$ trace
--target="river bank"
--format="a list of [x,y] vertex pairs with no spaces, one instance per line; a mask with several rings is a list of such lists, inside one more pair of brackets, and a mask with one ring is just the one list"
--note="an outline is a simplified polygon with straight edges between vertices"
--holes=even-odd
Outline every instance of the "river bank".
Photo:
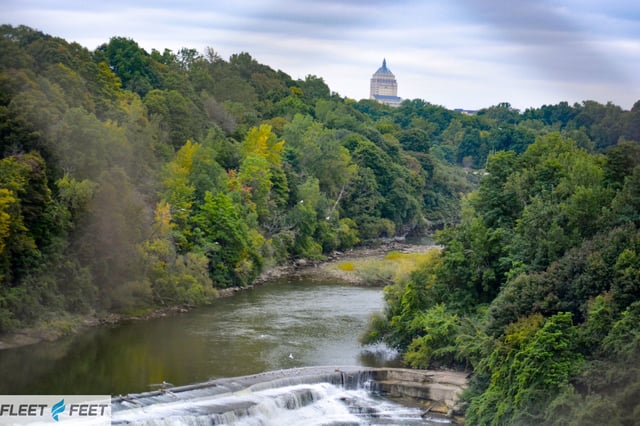
[[[390,253],[395,252],[407,254],[412,253],[423,253],[429,250],[434,246],[409,244],[403,241],[391,240],[374,247],[362,247],[342,252],[334,252],[324,261],[312,261],[304,259],[299,259],[284,265],[275,266],[264,271],[254,282],[251,286],[218,289],[218,298],[230,297],[241,292],[250,290],[255,286],[259,286],[274,280],[289,277],[336,280],[353,285],[372,285],[383,286],[386,282],[375,279],[369,279],[356,271],[338,266],[350,262],[367,261],[374,263],[382,260]],[[162,308],[158,308],[137,314],[129,315],[114,313],[82,315],[58,315],[41,321],[34,326],[11,333],[0,335],[0,350],[30,345],[44,341],[53,341],[69,335],[76,334],[91,327],[110,325],[133,321],[143,321],[187,312],[195,306],[181,305]]]

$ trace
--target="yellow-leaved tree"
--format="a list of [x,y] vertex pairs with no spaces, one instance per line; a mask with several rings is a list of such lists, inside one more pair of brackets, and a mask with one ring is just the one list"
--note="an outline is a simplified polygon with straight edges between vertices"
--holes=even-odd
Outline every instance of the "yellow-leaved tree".
[[269,223],[279,216],[278,211],[285,207],[288,196],[288,184],[282,165],[282,157],[284,150],[285,141],[277,139],[270,125],[264,124],[256,128],[250,129],[242,144],[242,153],[243,157],[237,177],[240,189],[246,194],[248,199],[258,216],[259,223],[264,225]]

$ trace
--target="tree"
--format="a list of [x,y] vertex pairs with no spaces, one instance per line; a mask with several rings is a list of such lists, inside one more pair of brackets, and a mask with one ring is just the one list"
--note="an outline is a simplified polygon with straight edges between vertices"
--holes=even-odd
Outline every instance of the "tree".
[[151,304],[151,290],[148,282],[144,280],[144,263],[138,246],[148,239],[150,234],[152,213],[142,200],[140,193],[131,183],[123,169],[116,167],[103,173],[96,181],[97,187],[88,207],[89,213],[76,230],[78,234],[71,248],[80,265],[89,268],[93,284],[97,290],[98,296],[99,308],[109,311],[124,312]]
[[611,204],[612,215],[612,219],[615,224],[623,224],[631,222],[636,224],[640,224],[640,166],[637,166],[631,175],[626,177],[623,188],[617,193]]
[[640,292],[640,256],[633,246],[624,250],[619,256],[616,262],[614,270],[614,278],[612,288],[612,295],[616,304],[619,309],[625,309],[637,300],[638,295]]
[[192,213],[194,205],[196,188],[190,180],[191,174],[193,170],[193,162],[195,154],[201,149],[200,145],[187,141],[181,149],[176,154],[175,159],[166,166],[165,178],[163,182],[164,190],[164,199],[172,209],[171,215],[172,221],[176,226],[176,243],[180,251],[188,251],[190,247],[191,235],[190,217]]
[[208,260],[209,275],[215,286],[224,287],[249,284],[257,274],[262,264],[262,260],[259,254],[259,248],[251,238],[251,232],[247,224],[243,219],[241,211],[233,202],[231,196],[221,192],[214,194],[207,192],[203,203],[193,217],[192,222],[194,226],[194,239]]
[[282,158],[285,142],[277,140],[276,136],[272,133],[270,125],[261,125],[260,127],[250,129],[240,148],[244,156],[237,177],[238,183],[243,191],[247,193],[255,208],[261,223],[267,223],[278,211],[283,209],[288,199],[288,188],[287,179],[282,166]]
[[322,77],[318,77],[314,75],[307,75],[303,81],[299,80],[298,83],[304,94],[306,98],[313,102],[319,99],[327,99],[331,96],[330,89],[325,82]]
[[107,62],[112,70],[119,78],[125,88],[133,91],[143,96],[155,87],[158,87],[159,80],[156,72],[153,68],[152,61],[150,55],[133,40],[122,37],[112,37],[108,43],[102,45],[96,49],[96,54],[99,59]]
[[621,188],[624,184],[625,177],[631,175],[635,167],[640,165],[640,143],[629,141],[622,141],[606,150],[606,162],[604,166],[605,178],[607,183],[616,189]]
[[576,350],[576,331],[572,324],[571,314],[559,313],[545,320],[540,314],[524,318],[508,327],[492,354],[480,368],[490,374],[491,380],[487,390],[481,395],[472,399],[471,404],[467,412],[467,420],[475,424],[539,424],[544,418],[544,413],[547,403],[561,390],[569,386],[569,379],[580,370],[583,358]]
[[0,187],[3,191],[3,214],[5,227],[3,242],[5,248],[1,256],[0,273],[4,278],[4,285],[15,286],[19,283],[19,279],[32,268],[36,266],[42,255],[42,251],[47,249],[55,236],[66,228],[65,223],[57,223],[56,212],[56,204],[49,189],[45,162],[36,152],[4,158],[0,162]]
[[633,106],[626,118],[626,122],[624,123],[624,127],[623,136],[628,139],[640,142],[640,101],[637,101]]
[[378,189],[378,185],[373,172],[369,167],[359,167],[358,172],[351,184],[347,186],[341,202],[341,215],[347,217],[352,218],[357,225],[360,238],[365,239],[369,239],[374,238],[380,234],[380,224],[382,204],[384,200]]
[[486,170],[487,175],[481,181],[478,191],[478,197],[473,199],[474,206],[478,214],[482,216],[486,225],[490,227],[513,227],[515,221],[519,216],[523,207],[518,201],[516,194],[507,186],[508,179],[515,169],[516,163],[516,154],[512,151],[501,151],[490,157],[489,158]]
[[343,188],[354,178],[356,167],[349,152],[341,143],[334,131],[326,128],[321,124],[313,121],[311,117],[296,115],[291,124],[285,127],[285,137],[295,156],[295,161],[299,171],[309,173],[318,179],[321,191],[331,199],[337,199]]
[[94,114],[88,113],[82,108],[70,108],[64,115],[57,127],[53,136],[55,144],[55,154],[61,169],[67,173],[72,173],[76,178],[96,180],[102,173],[111,167],[117,165],[124,167],[132,160],[131,147],[122,128],[113,122],[102,123]]
[[400,143],[405,150],[410,151],[425,152],[429,152],[430,146],[431,148],[431,143],[427,134],[424,130],[413,128],[409,129],[401,132],[398,138]]
[[439,300],[446,303],[451,308],[455,308],[463,312],[470,312],[478,304],[491,302],[497,295],[508,271],[509,267],[507,246],[511,235],[502,228],[489,228],[478,218],[463,218],[462,226],[448,228],[437,234],[437,241],[445,246],[442,256],[443,267],[438,273],[438,286]]
[[411,367],[427,369],[439,366],[450,366],[455,365],[456,349],[456,339],[460,325],[458,316],[447,311],[445,305],[439,304],[422,313],[413,319],[409,325],[409,329],[417,335],[408,347],[404,359]]
[[322,254],[322,246],[314,240],[314,236],[318,227],[318,223],[319,217],[323,217],[324,209],[322,208],[326,206],[326,199],[320,191],[318,179],[313,177],[309,177],[295,188],[294,197],[295,203],[294,207],[289,210],[287,217],[287,223],[289,223],[294,231],[295,239],[293,249],[293,254],[301,257],[315,259],[321,258]]
[[144,103],[152,117],[155,115],[160,119],[161,126],[168,134],[170,143],[177,149],[189,139],[194,139],[199,138],[203,135],[204,121],[204,114],[192,101],[176,90],[159,90],[155,89],[149,91],[144,98]]
[[5,188],[0,188],[0,259],[2,259],[2,270],[0,273],[0,282],[4,283],[6,273],[10,260],[6,253],[8,240],[12,233],[12,229],[14,230],[24,231],[25,229],[23,225],[17,226],[16,222],[11,213],[16,210],[16,204],[18,200],[15,197],[13,192]]

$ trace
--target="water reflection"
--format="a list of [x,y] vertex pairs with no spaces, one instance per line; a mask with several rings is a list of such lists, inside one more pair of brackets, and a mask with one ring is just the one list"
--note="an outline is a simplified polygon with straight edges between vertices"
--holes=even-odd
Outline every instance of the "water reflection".
[[347,286],[329,282],[282,280],[243,293],[229,299],[218,300],[212,306],[176,316],[95,329],[74,337],[0,352],[0,371],[4,377],[0,384],[0,394],[117,394],[150,390],[149,384],[165,381],[178,385],[201,381],[216,377],[227,377],[258,373],[263,371],[313,365],[349,365],[380,366],[397,364],[394,353],[383,347],[360,348],[358,338],[365,330],[370,314],[383,308],[382,293],[380,289]]

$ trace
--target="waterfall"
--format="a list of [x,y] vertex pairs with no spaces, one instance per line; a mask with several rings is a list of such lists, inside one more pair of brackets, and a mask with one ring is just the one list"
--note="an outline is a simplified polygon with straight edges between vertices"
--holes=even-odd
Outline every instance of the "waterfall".
[[379,396],[372,389],[372,372],[366,370],[317,368],[288,370],[230,379],[221,379],[205,383],[160,391],[114,398],[112,404],[112,424],[169,425],[295,425],[429,425],[451,422],[447,418],[432,416],[423,419],[424,412],[420,409],[402,405]]

